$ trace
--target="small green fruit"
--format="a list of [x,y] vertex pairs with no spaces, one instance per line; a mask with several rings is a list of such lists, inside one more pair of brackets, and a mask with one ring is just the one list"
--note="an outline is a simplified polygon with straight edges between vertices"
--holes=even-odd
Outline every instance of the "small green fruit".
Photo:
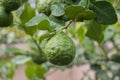
[[55,33],[57,34],[53,36],[48,42],[45,47],[45,53],[48,58],[49,62],[56,65],[61,65],[61,66],[70,64],[73,60],[75,56],[76,49],[74,44],[72,40],[63,32],[57,32],[59,33]]
[[37,0],[36,5],[37,11],[40,13],[44,13],[48,15],[50,14],[51,10],[50,9],[51,5],[59,2],[59,0]]
[[6,10],[6,11],[10,12],[11,11],[17,10],[20,6],[22,2],[21,0],[3,0],[3,5]]
[[13,22],[13,16],[11,12],[6,12],[4,8],[5,7],[0,6],[0,27],[6,27],[12,24]]

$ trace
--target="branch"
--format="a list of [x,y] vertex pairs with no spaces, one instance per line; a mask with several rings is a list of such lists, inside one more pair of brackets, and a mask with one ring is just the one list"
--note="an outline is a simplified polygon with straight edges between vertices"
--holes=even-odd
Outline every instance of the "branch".
[[37,42],[34,38],[33,35],[32,37],[31,35],[32,39],[38,48],[40,52],[41,53],[42,53],[42,49],[41,48]]
[[81,79],[81,80],[85,80],[84,79],[86,76],[90,79],[88,80],[92,80],[91,79],[88,74],[88,73],[90,70],[91,69],[87,70],[87,72],[83,72],[84,75],[83,76]]
[[69,22],[66,26],[59,29],[58,31],[61,31],[68,28],[71,24],[73,21],[72,19],[70,22],[69,20]]
[[106,57],[106,60],[109,60],[109,56],[108,58],[107,53],[106,51],[102,45],[98,43],[99,45],[99,46],[103,52],[105,57]]
[[65,26],[65,30],[66,29],[70,26],[73,21],[72,20]]
[[7,79],[6,75],[2,72],[1,71],[0,76],[4,79],[2,80],[7,80]]
[[0,56],[0,60],[4,60],[2,59],[6,60],[11,59],[15,56],[13,55],[2,55],[4,56]]
[[113,39],[111,39],[111,41],[113,45],[116,49],[118,51],[120,51],[119,47],[118,47]]
[[43,76],[43,80],[46,80],[45,76],[44,78]]

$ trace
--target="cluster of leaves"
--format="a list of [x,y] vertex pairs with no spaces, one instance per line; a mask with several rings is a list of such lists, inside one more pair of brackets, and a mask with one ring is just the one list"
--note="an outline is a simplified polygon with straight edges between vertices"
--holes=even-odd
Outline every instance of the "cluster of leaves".
[[[42,10],[37,8],[41,7],[36,5],[38,5],[42,3],[37,4],[38,2],[35,3],[36,7],[35,8],[31,7],[30,3],[29,2],[25,0],[21,7],[17,10],[17,11],[13,12],[14,18],[14,26],[15,26],[21,30],[22,30],[33,38],[29,40],[30,47],[29,45],[30,49],[31,50],[27,51],[16,48],[11,48],[9,47],[5,49],[5,53],[9,53],[7,57],[11,57],[11,53],[13,58],[8,60],[4,60],[5,57],[0,59],[0,75],[5,74],[8,78],[12,79],[14,75],[14,69],[21,64],[25,64],[26,68],[25,72],[27,77],[31,80],[33,80],[45,77],[45,73],[52,67],[63,70],[67,68],[70,68],[75,65],[80,66],[84,64],[89,63],[92,70],[96,71],[96,78],[95,80],[101,79],[102,80],[114,80],[115,78],[120,76],[119,72],[120,68],[119,62],[119,56],[110,57],[109,56],[111,52],[118,55],[120,50],[118,44],[115,43],[116,39],[119,39],[120,35],[120,27],[119,29],[120,24],[116,21],[118,20],[117,13],[119,17],[120,2],[116,3],[119,0],[65,0],[58,0],[58,2],[54,2],[56,0],[48,0],[48,2],[54,1],[49,4],[45,1],[46,2],[42,4],[45,5],[45,10],[47,6],[48,8],[45,12],[42,5]],[[49,62],[39,63],[39,61],[34,63],[31,57],[34,53],[35,56],[41,54],[41,49],[43,50],[47,42],[54,34],[56,32],[65,29],[66,29],[66,33],[71,36],[72,39],[75,40],[76,45],[77,49],[77,54],[73,64],[71,64],[67,66],[63,66],[61,67],[50,64]],[[110,43],[114,46],[108,50],[105,46],[109,44]],[[44,34],[39,35],[40,31],[44,31]],[[109,76],[108,73],[112,73],[112,76]],[[4,79],[4,77],[0,77],[0,79]],[[7,64],[3,65],[6,61]],[[113,8],[113,2],[115,6]]]

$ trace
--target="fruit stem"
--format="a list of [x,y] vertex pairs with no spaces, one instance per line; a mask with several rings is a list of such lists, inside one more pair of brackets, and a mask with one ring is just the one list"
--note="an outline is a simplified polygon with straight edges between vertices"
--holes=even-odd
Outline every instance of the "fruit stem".
[[41,48],[37,42],[34,38],[35,37],[31,36],[32,38],[32,39],[38,48],[40,53],[42,53],[42,49]]
[[61,27],[57,32],[59,32],[63,30],[68,28],[71,24],[73,21],[72,19],[70,22],[69,20],[69,22],[65,27]]
[[89,10],[90,0],[87,0],[87,3],[85,7],[88,11]]
[[66,29],[70,26],[73,21],[72,19],[64,28],[65,29]]

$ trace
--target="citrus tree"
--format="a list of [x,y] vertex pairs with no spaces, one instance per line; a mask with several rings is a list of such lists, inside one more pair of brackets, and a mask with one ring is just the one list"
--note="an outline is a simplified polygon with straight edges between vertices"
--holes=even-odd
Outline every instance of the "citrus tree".
[[[120,0],[35,0],[35,3],[30,3],[29,0],[0,0],[0,26],[1,30],[0,37],[0,45],[4,44],[6,47],[0,51],[4,53],[0,55],[0,80],[12,80],[13,76],[14,76],[14,72],[17,67],[22,64],[26,65],[25,73],[29,80],[37,80],[41,79],[45,80],[45,78],[50,68],[65,70],[67,68],[71,68],[75,65],[80,66],[85,64],[89,64],[92,70],[96,71],[95,78],[94,80],[115,80],[117,76],[120,80],[120,64],[119,66],[120,60],[120,52],[119,54],[120,48],[120,39],[119,41],[120,35],[120,25],[119,20]],[[22,38],[23,42],[29,45],[29,50],[20,49],[16,47],[12,47],[12,44],[16,42],[20,38],[27,37],[28,37],[25,42]],[[89,80],[92,80],[89,76],[85,74]],[[109,76],[108,73],[112,73],[112,76]],[[20,32],[21,31],[25,32],[25,34]]]

